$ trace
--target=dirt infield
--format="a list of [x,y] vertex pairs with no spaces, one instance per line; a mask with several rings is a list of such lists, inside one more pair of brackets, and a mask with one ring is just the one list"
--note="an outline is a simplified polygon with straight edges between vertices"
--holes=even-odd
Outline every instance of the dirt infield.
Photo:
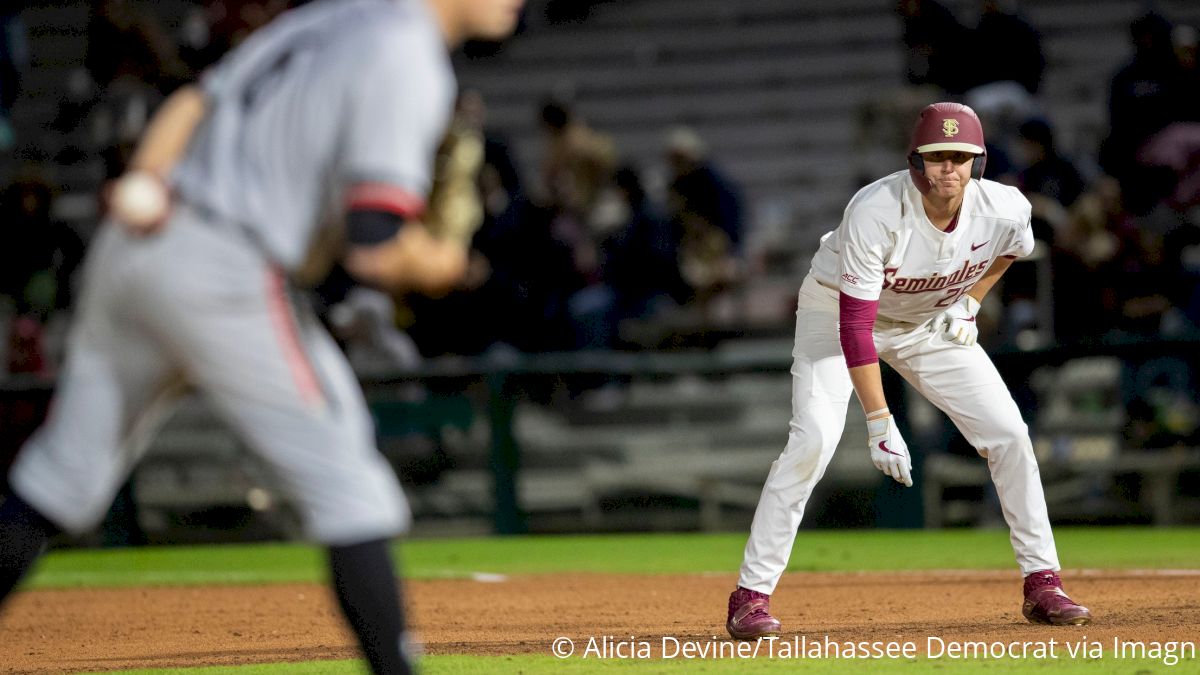
[[[0,621],[0,673],[57,673],[121,669],[281,662],[353,657],[352,637],[342,629],[331,594],[319,585],[295,585],[31,591],[15,597]],[[1015,572],[963,572],[872,574],[789,573],[775,594],[772,607],[783,622],[786,636],[803,635],[808,639],[914,641],[924,650],[928,638],[993,641],[1100,640],[1108,649],[1115,637],[1125,641],[1196,641],[1200,617],[1200,572],[1066,572],[1067,591],[1092,609],[1097,623],[1087,627],[1055,628],[1026,624],[1019,613],[1020,579]],[[581,653],[589,637],[647,641],[658,647],[663,636],[702,641],[723,637],[724,606],[734,575],[650,576],[576,574],[568,575],[410,582],[411,610],[428,654],[550,654],[550,642],[560,635],[574,639]]]

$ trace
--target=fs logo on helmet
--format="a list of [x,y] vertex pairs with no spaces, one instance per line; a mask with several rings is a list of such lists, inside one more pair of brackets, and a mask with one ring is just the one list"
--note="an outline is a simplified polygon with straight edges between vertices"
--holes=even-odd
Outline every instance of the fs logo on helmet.
[[957,119],[949,118],[945,118],[943,122],[942,128],[944,135],[948,138],[956,136],[959,132],[959,123]]

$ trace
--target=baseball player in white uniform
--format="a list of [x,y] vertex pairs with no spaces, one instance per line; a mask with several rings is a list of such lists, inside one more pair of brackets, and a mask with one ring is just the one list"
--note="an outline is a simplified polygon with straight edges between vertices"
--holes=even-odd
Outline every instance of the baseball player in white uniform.
[[769,613],[769,598],[785,570],[808,497],[827,467],[840,438],[851,393],[856,394],[867,415],[870,457],[877,468],[906,486],[912,486],[910,455],[885,401],[878,360],[884,360],[949,417],[987,463],[1001,502],[1018,564],[1025,576],[1023,614],[1031,622],[1057,625],[1090,623],[1090,611],[1074,602],[1062,591],[1058,560],[1032,444],[1021,414],[989,357],[977,343],[976,315],[985,296],[1014,260],[1032,252],[1031,205],[1017,189],[981,178],[986,157],[982,125],[969,106],[942,102],[924,108],[913,130],[908,167],[862,188],[849,202],[839,228],[825,235],[799,292],[794,351],[792,415],[787,446],[770,469],[755,514],[736,589],[729,598],[726,630],[737,640],[780,634],[780,622]]
[[395,476],[375,447],[371,420],[356,379],[332,339],[290,290],[308,262],[340,256],[347,270],[368,285],[433,293],[453,286],[465,272],[467,248],[461,237],[441,237],[423,208],[431,188],[434,156],[451,115],[456,86],[447,50],[470,37],[501,39],[514,29],[523,0],[319,0],[285,14],[255,34],[193,85],[172,94],[151,122],[127,173],[112,189],[113,209],[90,249],[83,294],[69,340],[69,354],[47,422],[22,449],[11,470],[0,512],[0,600],[7,596],[43,549],[48,538],[59,531],[80,533],[97,525],[146,444],[143,439],[182,383],[195,388],[274,470],[299,509],[312,539],[328,547],[332,582],[339,601],[374,673],[407,673],[403,614],[387,541],[407,528],[411,516]]

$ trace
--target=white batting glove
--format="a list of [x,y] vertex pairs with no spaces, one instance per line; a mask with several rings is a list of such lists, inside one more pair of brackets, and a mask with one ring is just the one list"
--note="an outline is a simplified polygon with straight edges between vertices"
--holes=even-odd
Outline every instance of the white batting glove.
[[896,426],[892,416],[888,416],[867,421],[870,451],[873,464],[881,471],[908,487],[912,487],[911,468],[911,460],[907,447]]
[[929,330],[936,334],[940,333],[945,340],[964,346],[971,346],[976,343],[978,335],[978,327],[976,321],[976,316],[981,306],[979,302],[969,295],[964,295],[960,300],[936,316],[929,325]]

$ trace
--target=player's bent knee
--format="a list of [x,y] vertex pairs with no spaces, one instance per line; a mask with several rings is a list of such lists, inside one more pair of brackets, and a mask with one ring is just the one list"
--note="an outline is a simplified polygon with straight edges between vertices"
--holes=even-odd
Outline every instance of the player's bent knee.
[[330,546],[345,546],[376,539],[387,539],[406,533],[411,526],[411,512],[407,502],[397,485],[396,490],[377,493],[369,505],[361,505],[352,512],[344,510],[335,513],[319,507],[307,507],[305,520],[308,539]]
[[1023,424],[1021,429],[1014,429],[1012,433],[1007,433],[996,438],[994,442],[985,447],[976,447],[978,454],[992,463],[1005,462],[1014,460],[1021,461],[1036,461],[1031,439]]

